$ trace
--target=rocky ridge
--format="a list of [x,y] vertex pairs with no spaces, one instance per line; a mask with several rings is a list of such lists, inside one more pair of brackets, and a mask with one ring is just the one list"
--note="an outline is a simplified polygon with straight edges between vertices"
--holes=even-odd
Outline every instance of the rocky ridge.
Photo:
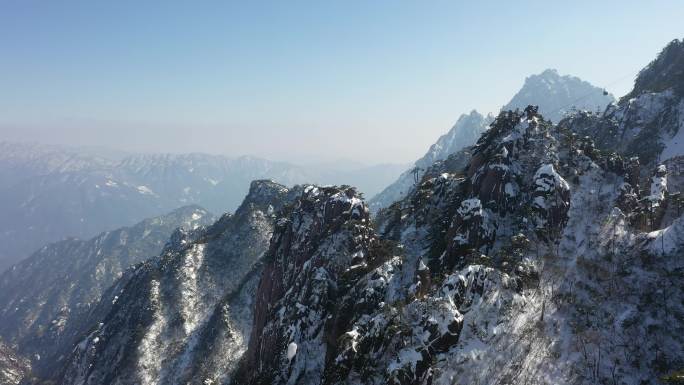
[[192,379],[205,381],[225,381],[230,378],[232,367],[245,349],[251,326],[255,286],[262,269],[262,260],[273,230],[275,216],[298,191],[267,181],[255,181],[251,185],[249,194],[234,215],[226,214],[211,226],[191,231],[178,230],[160,255],[137,266],[115,286],[117,298],[100,323],[74,350],[61,376],[60,383],[69,384],[136,383],[140,384],[171,383],[185,384]]
[[159,254],[170,236],[178,227],[193,229],[213,222],[213,216],[205,210],[196,206],[186,206],[166,215],[145,220],[133,226],[103,233],[89,240],[69,239],[45,246],[24,261],[0,275],[0,337],[20,347],[20,353],[32,359],[34,376],[45,376],[57,370],[65,357],[96,317],[98,305],[114,282],[120,278],[130,266]]
[[[235,383],[378,384],[469,384],[482,382],[593,383],[612,380],[634,384],[659,378],[682,364],[684,342],[677,334],[684,310],[678,302],[681,284],[673,273],[681,269],[680,219],[663,228],[657,207],[675,210],[671,195],[664,193],[664,167],[653,170],[652,190],[640,207],[623,211],[617,206],[630,174],[627,161],[619,155],[598,150],[590,140],[553,125],[532,109],[522,113],[502,112],[473,149],[466,168],[424,178],[418,189],[404,200],[379,213],[377,221],[378,236],[368,224],[367,207],[349,190],[312,190],[275,233],[265,274],[259,287],[252,338]],[[656,282],[665,278],[673,281],[662,304],[647,304],[666,288]],[[659,240],[667,245],[658,252],[654,248]],[[616,324],[614,313],[624,317]],[[658,314],[656,322],[646,314]]]

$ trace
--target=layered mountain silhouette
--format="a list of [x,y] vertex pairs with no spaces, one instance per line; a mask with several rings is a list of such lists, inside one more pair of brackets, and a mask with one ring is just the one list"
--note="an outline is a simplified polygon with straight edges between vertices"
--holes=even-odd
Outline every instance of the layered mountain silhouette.
[[57,241],[67,237],[89,238],[101,232],[132,225],[146,218],[163,214],[182,206],[196,204],[216,213],[231,212],[239,206],[252,180],[264,178],[274,179],[288,185],[307,182],[355,184],[372,196],[399,174],[404,165],[353,166],[348,168],[322,168],[311,166],[305,167],[246,156],[237,158],[204,154],[110,154],[106,157],[95,156],[89,149],[6,142],[0,144],[0,272],[49,242]]
[[[555,113],[540,102],[504,110],[488,119],[474,112],[459,120],[474,136],[472,145],[451,145],[448,138],[433,147],[406,192],[374,214],[356,187],[303,184],[289,187],[269,180],[253,180],[240,208],[208,225],[175,230],[156,257],[137,257],[139,262],[119,275],[88,314],[52,371],[34,369],[31,382],[50,381],[61,384],[483,384],[658,384],[679,379],[684,363],[684,307],[682,303],[684,239],[684,156],[678,143],[684,113],[680,81],[684,44],[677,39],[638,75],[633,92],[602,109],[572,109],[558,122],[543,115]],[[47,254],[39,265],[26,262],[24,275],[37,270],[54,258]],[[21,323],[35,318],[10,319],[16,330],[32,330]],[[2,306],[5,312],[28,299],[18,298]],[[44,366],[36,356],[29,357],[35,369]],[[557,74],[544,72],[540,77],[556,79]],[[52,308],[38,301],[30,308]],[[549,84],[533,77],[530,84]],[[54,288],[69,287],[67,280]],[[11,322],[3,313],[0,323]]]

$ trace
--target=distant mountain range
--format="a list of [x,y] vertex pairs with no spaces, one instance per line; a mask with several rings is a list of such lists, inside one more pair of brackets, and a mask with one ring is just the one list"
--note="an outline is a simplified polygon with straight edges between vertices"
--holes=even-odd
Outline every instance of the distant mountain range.
[[[88,238],[100,232],[131,224],[146,218],[159,215],[184,205],[197,204],[213,212],[221,213],[235,210],[245,195],[252,180],[268,178],[290,185],[299,183],[348,184],[357,186],[369,196],[376,193],[403,171],[406,166],[390,164],[339,169],[332,167],[300,166],[245,156],[237,158],[196,153],[192,154],[158,154],[132,155],[114,154],[88,149],[21,143],[0,142],[0,272],[43,245],[67,237]],[[98,153],[106,153],[108,157],[92,155]]]

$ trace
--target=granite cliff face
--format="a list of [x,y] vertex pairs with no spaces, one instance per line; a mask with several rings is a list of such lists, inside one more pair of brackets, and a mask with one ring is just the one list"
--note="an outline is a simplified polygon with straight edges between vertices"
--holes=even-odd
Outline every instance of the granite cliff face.
[[346,316],[351,314],[354,306],[348,301],[355,281],[370,272],[373,268],[384,264],[390,254],[384,254],[382,242],[374,235],[370,225],[369,210],[353,188],[311,187],[306,188],[288,216],[279,219],[266,260],[264,271],[258,288],[253,331],[247,353],[237,381],[249,383],[284,383],[293,382],[316,383],[323,377],[327,365],[333,357],[330,349],[346,326]]

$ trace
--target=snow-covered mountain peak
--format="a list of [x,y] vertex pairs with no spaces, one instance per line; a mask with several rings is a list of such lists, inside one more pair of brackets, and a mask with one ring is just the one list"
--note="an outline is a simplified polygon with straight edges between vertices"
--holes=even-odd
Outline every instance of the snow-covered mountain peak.
[[540,113],[550,120],[556,123],[566,114],[575,109],[595,111],[604,109],[606,105],[614,101],[614,97],[609,94],[605,94],[604,90],[595,86],[577,77],[568,75],[560,75],[556,69],[547,69],[539,74],[535,74],[526,78],[522,87],[509,103],[502,107],[502,111],[520,109],[524,109],[527,105],[538,105]]
[[[543,78],[559,78],[560,76],[558,73],[557,69],[549,68],[539,73],[541,74],[537,75]],[[534,76],[536,75],[531,75]]]
[[533,74],[525,78],[523,89],[526,87],[530,88],[533,87],[544,86],[548,88],[552,88],[555,86],[561,86],[568,85],[571,83],[578,83],[588,85],[591,83],[586,82],[575,76],[569,75],[560,75],[557,69],[549,68],[538,74]]

